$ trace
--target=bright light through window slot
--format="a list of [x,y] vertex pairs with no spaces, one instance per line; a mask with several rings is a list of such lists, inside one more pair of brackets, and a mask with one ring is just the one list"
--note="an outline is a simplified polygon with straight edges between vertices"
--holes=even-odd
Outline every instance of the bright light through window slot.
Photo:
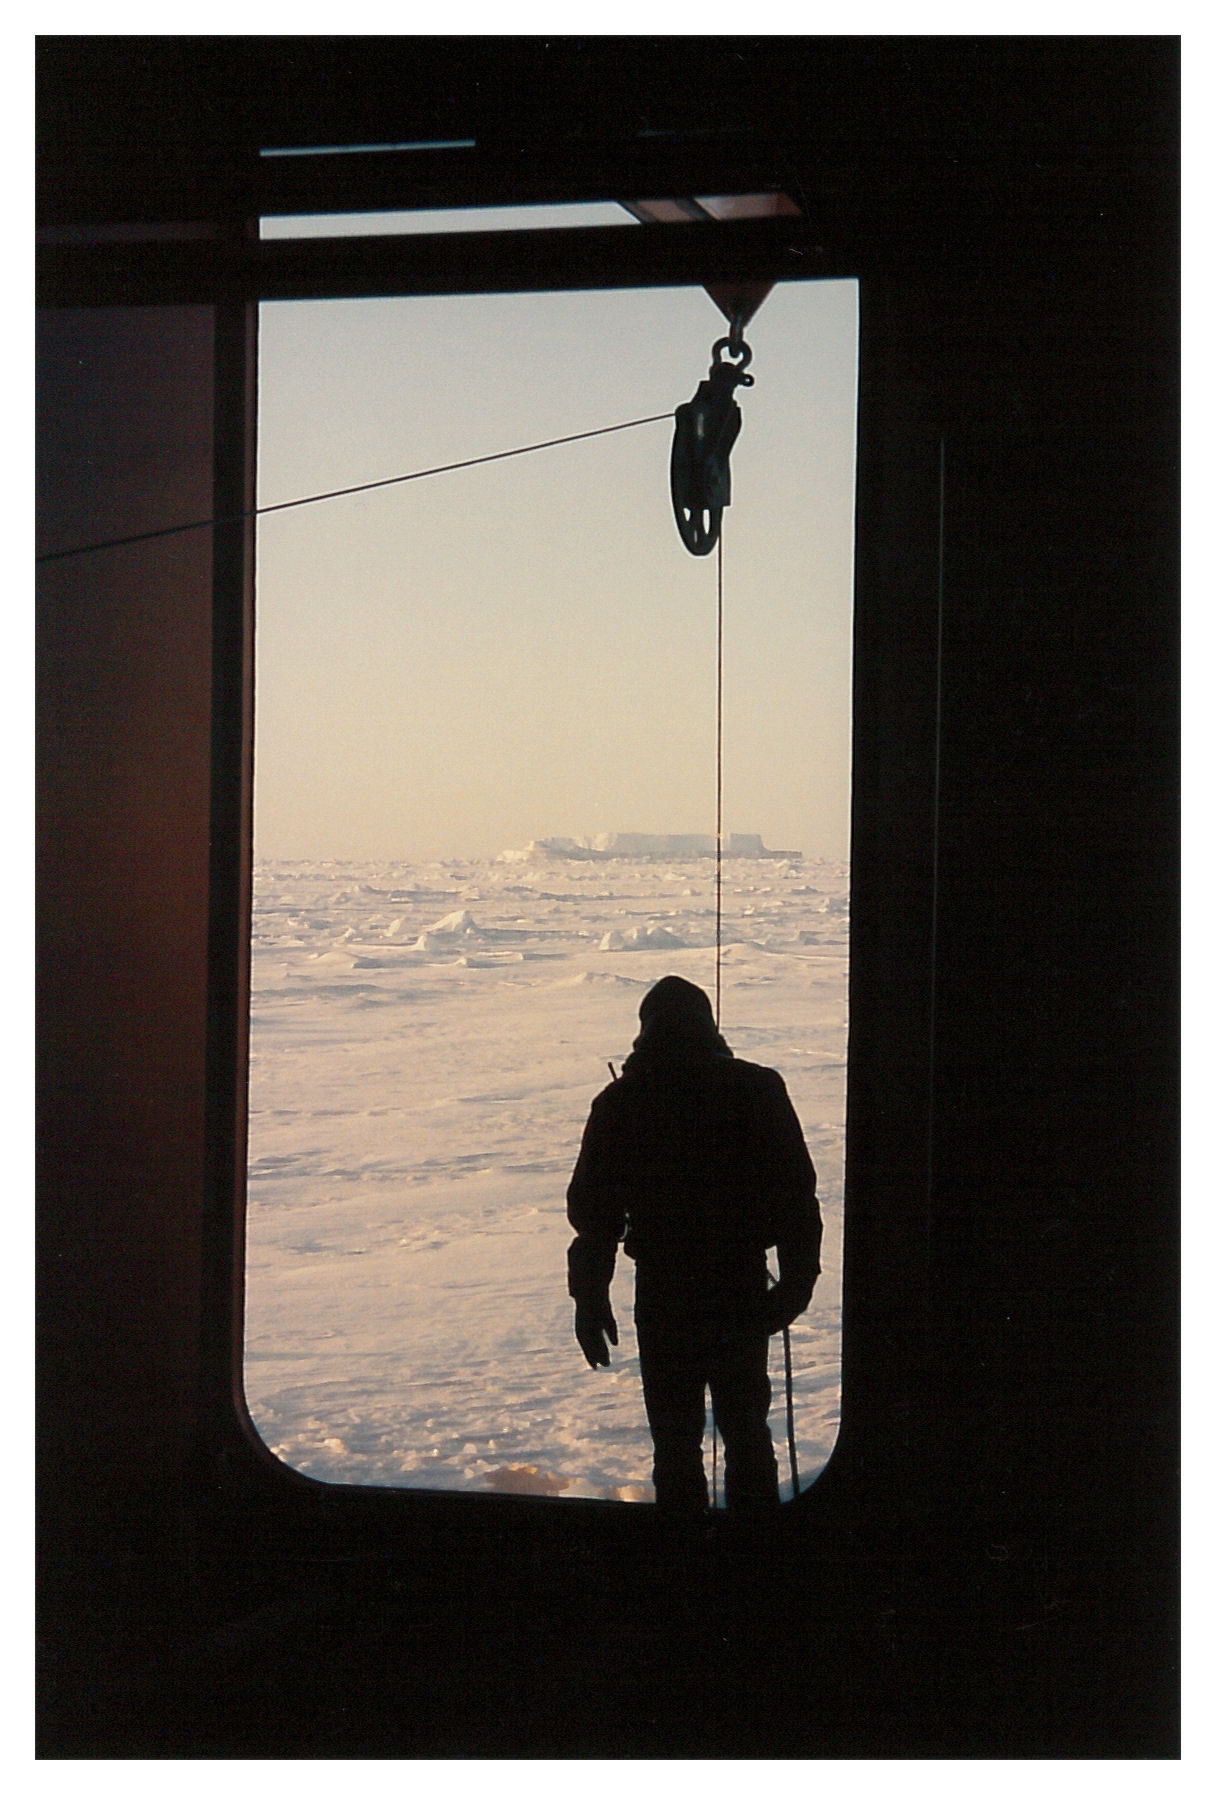
[[581,228],[606,225],[633,225],[638,221],[615,202],[565,204],[362,213],[345,213],[262,217],[260,233],[263,239],[285,238],[510,231]]
[[[752,193],[748,194],[472,208],[264,216],[259,230],[263,239],[558,229],[641,223],[723,222],[800,215],[800,208],[784,193]],[[386,148],[461,147],[456,145],[382,146]],[[262,155],[296,154],[288,151],[262,151]]]
[[374,154],[437,151],[476,148],[475,139],[448,139],[376,144],[265,148],[260,150],[260,156],[266,158],[306,157],[351,154]]
[[[716,563],[685,552],[671,511],[671,423],[659,423],[262,518],[258,524],[254,895],[245,1352],[245,1396],[262,1439],[287,1464],[323,1482],[649,1502],[651,1454],[632,1319],[632,1261],[619,1255],[611,1295],[621,1337],[608,1371],[590,1371],[575,1340],[566,1288],[566,1193],[590,1101],[630,1051],[643,994],[669,972],[714,992]],[[857,310],[855,282],[778,284],[746,330],[753,353],[725,520],[722,1032],[737,1056],[778,1068],[816,1164],[825,1229],[822,1277],[791,1334],[797,1458],[803,1488],[825,1464],[837,1434],[848,947],[852,557]],[[702,288],[264,304],[260,323],[259,504],[267,505],[664,412],[692,396],[725,323]],[[790,1495],[781,1336],[770,1344],[771,1426],[785,1496]]]

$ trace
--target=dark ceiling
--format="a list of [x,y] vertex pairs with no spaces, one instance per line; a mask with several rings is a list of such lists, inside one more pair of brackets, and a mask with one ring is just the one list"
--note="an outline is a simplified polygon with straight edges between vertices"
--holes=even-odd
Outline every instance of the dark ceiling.
[[42,37],[36,48],[39,221],[60,224],[123,216],[200,217],[255,195],[269,165],[259,148],[473,138],[478,148],[464,158],[486,198],[532,197],[541,167],[559,161],[565,187],[589,196],[638,180],[669,191],[678,173],[699,184],[764,178],[866,185],[910,174],[926,180],[1035,171],[1061,182],[1157,168],[1175,154],[1180,42],[1174,38],[540,38]]

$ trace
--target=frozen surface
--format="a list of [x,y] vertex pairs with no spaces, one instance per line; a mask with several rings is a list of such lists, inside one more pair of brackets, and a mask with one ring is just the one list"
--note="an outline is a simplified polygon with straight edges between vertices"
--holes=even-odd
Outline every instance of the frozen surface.
[[[247,1404],[264,1441],[288,1464],[321,1481],[651,1500],[650,1455],[631,1319],[633,1266],[621,1254],[612,1294],[621,1335],[610,1370],[590,1371],[575,1344],[565,1281],[565,1191],[591,1099],[628,1054],[641,998],[655,980],[674,971],[714,992],[713,859],[570,859],[538,851],[437,864],[260,862],[255,880],[245,1368]],[[723,863],[722,1029],[737,1055],[775,1066],[784,1075],[816,1164],[825,1225],[824,1268],[811,1309],[792,1328],[797,1453],[803,1487],[826,1462],[838,1426],[841,1209],[847,990],[847,866],[819,861],[732,858]],[[773,1429],[788,1494],[781,1339],[772,1342]]]

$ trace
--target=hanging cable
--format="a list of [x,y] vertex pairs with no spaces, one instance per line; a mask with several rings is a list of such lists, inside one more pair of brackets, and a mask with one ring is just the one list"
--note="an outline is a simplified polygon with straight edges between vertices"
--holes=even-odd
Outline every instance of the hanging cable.
[[[800,1492],[796,1447],[792,1382],[792,1359],[790,1325],[786,1324],[782,1329],[786,1402],[787,1440],[790,1464],[793,1496],[797,1496]],[[767,1274],[769,1285],[775,1285],[777,1280],[770,1269]]]
[[723,681],[723,554],[720,528],[717,543],[717,692],[716,715],[716,889],[715,1024],[721,1028],[721,980],[722,858],[722,739],[723,713],[722,699]]
[[[723,625],[724,621],[722,511],[730,502],[729,455],[741,427],[741,414],[732,394],[737,386],[751,386],[754,378],[745,372],[752,355],[741,334],[747,313],[738,308],[731,313],[731,335],[715,343],[709,377],[698,388],[693,400],[677,408],[670,472],[671,492],[677,527],[688,551],[699,557],[717,549],[716,786],[715,921],[715,1025],[721,1027],[722,906]],[[783,1333],[788,1447],[794,1496],[799,1493],[792,1386],[792,1359],[789,1326]],[[712,1471],[712,1506],[716,1506],[717,1474],[717,1424],[711,1405]],[[734,365],[722,362],[723,351],[738,359]]]
[[[716,842],[715,909],[715,1024],[721,1028],[722,896],[722,872],[723,660],[724,581],[723,576],[723,535],[719,518],[717,538],[717,651],[716,690]],[[799,1477],[796,1450],[792,1381],[792,1355],[789,1325],[782,1329],[786,1396],[787,1439],[794,1497],[799,1493]],[[714,1475],[713,1479],[714,1501],[716,1505],[717,1428],[711,1407]]]
[[662,421],[670,421],[674,413],[667,412],[447,464],[247,510],[104,540],[74,548],[49,552],[34,557],[36,564],[55,562],[107,549],[131,545],[252,518],[465,469]]
[[784,1361],[786,1392],[787,1439],[792,1481],[792,1493],[795,1498],[800,1493],[798,1467],[796,1453],[794,1414],[792,1390],[792,1362],[790,1329],[788,1325],[783,1329]]

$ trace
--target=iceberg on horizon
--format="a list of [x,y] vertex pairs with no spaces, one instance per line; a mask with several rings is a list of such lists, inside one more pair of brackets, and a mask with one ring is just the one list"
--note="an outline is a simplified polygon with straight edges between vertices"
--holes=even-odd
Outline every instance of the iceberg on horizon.
[[[593,835],[534,839],[525,849],[507,849],[498,856],[500,862],[520,862],[548,858],[578,860],[639,859],[658,860],[682,860],[717,856],[717,838],[709,834],[652,834],[636,832],[604,832]],[[723,858],[801,859],[801,851],[766,848],[759,833],[730,832],[722,841]]]

